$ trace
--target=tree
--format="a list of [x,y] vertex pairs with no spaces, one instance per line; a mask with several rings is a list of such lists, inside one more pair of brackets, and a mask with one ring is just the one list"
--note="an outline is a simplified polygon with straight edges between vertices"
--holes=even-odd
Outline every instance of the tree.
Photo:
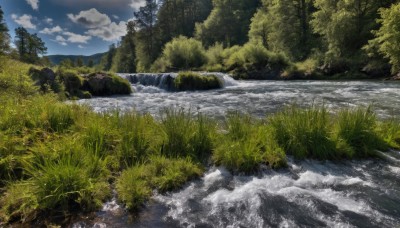
[[157,22],[157,26],[160,32],[159,34],[162,45],[172,40],[172,38],[177,37],[181,35],[189,37],[193,36],[196,22],[197,23],[203,22],[207,18],[210,13],[212,9],[212,0],[203,0],[199,1],[189,0],[164,0],[161,5],[157,15],[158,19]]
[[389,8],[383,8],[378,11],[381,17],[378,21],[381,25],[380,29],[374,32],[376,38],[368,42],[370,46],[376,46],[378,50],[384,57],[388,58],[390,63],[392,66],[392,73],[396,73],[400,71],[400,25],[399,27],[400,19],[400,3],[394,4]]
[[263,0],[263,6],[256,14],[253,18],[249,35],[251,41],[261,42],[264,46],[273,51],[283,53],[292,60],[302,60],[307,57],[312,47],[312,44],[317,42],[311,42],[313,37],[312,32],[309,28],[310,19],[310,14],[313,9],[311,0],[282,0],[278,1],[270,0]]
[[109,47],[109,51],[103,56],[102,61],[104,65],[103,70],[107,71],[111,70],[112,65],[113,63],[113,59],[117,51],[116,45],[115,44],[111,44]]
[[47,51],[47,47],[46,47],[44,42],[36,35],[38,34],[30,34],[25,28],[21,27],[17,28],[16,28],[15,32],[16,36],[15,38],[16,46],[18,50],[19,56],[21,60],[27,62],[32,63],[36,63],[40,61],[40,55],[44,55]]
[[313,17],[311,24],[314,32],[322,36],[327,48],[326,57],[326,61],[330,62],[335,59],[346,58],[350,58],[360,51],[362,46],[366,45],[368,40],[372,38],[371,30],[375,29],[377,25],[375,18],[378,9],[388,4],[393,1],[371,0],[340,0],[336,1],[330,0],[315,0],[314,4],[317,9],[317,11],[313,13]]
[[9,49],[10,48],[9,46],[10,38],[8,32],[9,31],[7,26],[5,22],[4,21],[4,13],[2,10],[1,5],[0,8],[0,55],[6,53]]
[[62,60],[59,65],[62,67],[69,68],[74,67],[74,62],[69,58],[65,58],[67,59]]
[[156,28],[157,16],[158,5],[156,0],[146,0],[146,5],[140,8],[139,11],[134,13],[135,19],[136,17],[135,24],[139,31],[135,37],[136,39],[136,55],[139,69],[142,71],[148,70],[153,62],[157,57],[161,50],[161,45],[158,44]]
[[196,25],[196,37],[202,41],[205,46],[210,46],[217,42],[221,42],[226,46],[232,46],[238,44],[243,44],[247,42],[248,38],[247,36],[251,19],[260,4],[260,0],[213,0],[213,9],[207,19],[202,23]]
[[113,59],[113,61],[112,70],[117,72],[124,73],[132,73],[136,72],[136,63],[135,42],[136,30],[136,26],[134,21],[129,21],[127,24],[127,34],[121,38],[121,46],[117,48],[117,51]]
[[76,60],[76,64],[74,64],[78,67],[83,67],[84,66],[84,62],[82,57],[78,57]]
[[89,59],[88,64],[87,62],[87,66],[91,68],[94,67],[94,63],[93,59]]

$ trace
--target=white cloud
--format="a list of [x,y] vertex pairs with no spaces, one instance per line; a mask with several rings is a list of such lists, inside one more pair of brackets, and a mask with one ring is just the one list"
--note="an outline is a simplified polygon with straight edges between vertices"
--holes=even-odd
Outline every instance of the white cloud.
[[36,29],[36,25],[33,24],[32,21],[31,21],[33,17],[30,15],[25,14],[19,17],[18,15],[14,14],[12,14],[11,17],[14,21],[14,22],[23,27],[26,29]]
[[45,22],[50,25],[54,24],[53,23],[53,19],[51,18],[46,17],[44,20],[44,22]]
[[82,49],[86,48],[82,45],[78,45],[78,48]]
[[33,8],[31,9],[38,10],[39,6],[39,0],[26,0],[26,2]]
[[56,26],[52,28],[46,28],[40,31],[39,33],[51,35],[55,33],[59,33],[63,31],[63,30],[60,26]]
[[122,35],[123,37],[126,33],[126,23],[122,21],[118,24],[114,22],[111,23],[111,24],[97,28],[93,29],[90,29],[86,34],[93,36],[99,37],[105,41],[113,41],[118,40]]
[[130,6],[136,11],[140,9],[140,7],[142,7],[146,5],[146,1],[144,0],[131,0],[131,2]]
[[93,8],[92,9],[85,11],[81,11],[79,14],[75,15],[71,14],[67,14],[68,18],[74,22],[80,24],[84,25],[86,27],[91,28],[95,28],[107,25],[111,23],[111,21],[108,15],[100,13],[97,9]]
[[53,41],[57,42],[63,46],[67,46],[67,40],[63,37],[59,35],[57,37],[56,35],[56,40]]
[[118,20],[119,18],[120,17],[116,15],[112,15],[114,19]]
[[67,41],[71,43],[85,43],[85,44],[92,38],[91,36],[87,36],[74,33],[70,32],[64,32],[63,35],[67,36]]

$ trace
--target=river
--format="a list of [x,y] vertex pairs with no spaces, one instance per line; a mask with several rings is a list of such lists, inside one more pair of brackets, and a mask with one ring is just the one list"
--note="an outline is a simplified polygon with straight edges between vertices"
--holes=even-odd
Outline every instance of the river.
[[[179,191],[163,195],[156,194],[134,218],[114,199],[104,205],[103,209],[89,219],[74,223],[72,227],[238,227],[400,227],[400,152],[392,151],[387,154],[391,161],[374,160],[327,162],[308,160],[298,162],[289,157],[289,168],[276,171],[266,169],[252,176],[233,175],[222,167],[211,167],[201,179],[189,183]],[[133,85],[136,92],[130,96],[120,96],[79,101],[79,103],[89,105],[97,111],[105,111],[115,109],[127,110],[132,109],[157,116],[163,108],[178,107],[203,113],[216,118],[222,118],[227,112],[239,110],[260,117],[276,112],[286,105],[295,103],[301,106],[323,103],[332,110],[342,107],[372,104],[381,119],[400,115],[400,83],[377,81],[235,81],[224,75],[220,76],[224,81],[224,89],[200,92],[169,92],[163,89],[162,80],[150,84],[141,82]]]

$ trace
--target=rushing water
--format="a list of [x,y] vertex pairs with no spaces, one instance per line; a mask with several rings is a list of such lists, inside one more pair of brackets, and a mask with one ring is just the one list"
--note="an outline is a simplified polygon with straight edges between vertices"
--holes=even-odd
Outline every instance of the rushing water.
[[[253,176],[241,176],[233,175],[222,167],[212,167],[201,179],[187,184],[182,190],[164,195],[156,194],[134,219],[116,202],[116,198],[109,202],[92,218],[75,223],[72,227],[216,227],[359,227],[400,227],[400,152],[393,151],[385,154],[386,160],[347,161],[343,162],[297,161],[290,159],[289,168],[276,171],[266,169]],[[296,103],[300,105],[309,105],[315,102],[322,102],[333,108],[346,106],[374,104],[377,112],[383,117],[400,114],[400,83],[371,81],[359,82],[317,81],[253,81],[239,82],[220,75],[225,82],[224,89],[202,92],[188,92],[174,93],[163,90],[159,82],[146,86],[139,84],[133,85],[137,92],[130,96],[99,98],[83,101],[98,111],[114,109],[135,109],[141,112],[148,112],[157,115],[161,109],[172,106],[194,109],[215,117],[220,117],[230,110],[240,110],[259,116],[276,111],[286,104]],[[144,84],[142,80],[135,81]]]
[[[275,112],[280,109],[285,105],[296,103],[300,105],[308,106],[314,103],[324,103],[329,107],[333,109],[340,107],[359,105],[374,105],[378,113],[383,116],[390,116],[394,114],[400,114],[400,83],[379,81],[235,81],[227,76],[221,76],[224,82],[224,88],[219,90],[191,92],[169,92],[163,89],[166,80],[164,78],[172,74],[158,75],[158,80],[151,79],[152,75],[141,74],[141,84],[134,84],[133,88],[137,92],[129,96],[119,96],[104,98],[95,98],[88,100],[84,100],[79,102],[92,106],[96,111],[104,111],[112,109],[134,109],[140,112],[147,112],[156,115],[164,108],[175,107],[190,109],[193,111],[199,111],[215,117],[223,117],[227,111],[238,110],[244,111],[256,116],[263,116],[269,113]],[[153,86],[144,86],[144,84]]]

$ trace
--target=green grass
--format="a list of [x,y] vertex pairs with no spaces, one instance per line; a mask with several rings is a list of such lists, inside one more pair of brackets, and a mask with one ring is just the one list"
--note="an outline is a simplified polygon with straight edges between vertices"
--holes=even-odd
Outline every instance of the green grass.
[[284,148],[285,152],[298,158],[334,159],[338,157],[335,151],[335,143],[330,136],[330,131],[332,130],[331,121],[331,116],[328,111],[324,106],[320,107],[314,106],[307,109],[302,109],[292,106],[272,116],[269,121],[274,131],[275,136],[279,145]]
[[220,136],[220,140],[215,149],[213,155],[213,161],[218,165],[222,165],[233,171],[250,173],[258,170],[260,165],[264,164],[268,165],[272,168],[278,168],[286,166],[286,156],[283,151],[278,145],[272,134],[270,129],[266,126],[261,121],[252,119],[250,116],[233,113],[228,116],[226,123],[228,130],[227,134]]
[[218,89],[222,88],[222,83],[218,77],[214,75],[202,75],[198,73],[190,72],[180,72],[174,82],[176,90],[180,91],[184,91],[205,90]]
[[388,148],[388,146],[381,134],[377,131],[378,121],[375,114],[370,107],[366,108],[359,107],[354,109],[344,109],[339,112],[334,128],[335,131],[334,136],[341,144],[346,156],[350,158],[357,157],[367,157],[374,156],[376,150],[384,150]]
[[[386,150],[392,148],[400,148],[400,124],[396,118],[382,121],[378,120],[371,108],[343,109],[331,114],[324,106],[313,106],[305,109],[293,106],[263,119],[256,119],[250,116],[233,113],[227,115],[226,121],[220,122],[202,115],[180,110],[168,109],[162,112],[160,118],[154,118],[150,115],[131,112],[114,111],[106,113],[95,113],[90,108],[61,102],[58,95],[53,93],[42,94],[27,75],[30,66],[9,60],[18,67],[14,70],[5,64],[0,72],[0,93],[0,185],[2,194],[0,198],[0,224],[6,226],[16,222],[21,222],[29,226],[37,225],[38,219],[47,216],[57,215],[66,216],[82,211],[95,211],[110,195],[112,188],[116,188],[119,200],[133,211],[139,209],[150,198],[154,190],[163,193],[179,189],[189,181],[201,176],[207,165],[223,165],[233,172],[250,174],[258,171],[262,165],[275,169],[287,166],[286,155],[301,159],[309,158],[325,160],[347,159],[375,157],[375,150]],[[21,75],[25,82],[20,81],[15,75]]]
[[194,163],[189,159],[182,158],[176,159],[171,159],[161,156],[152,156],[148,163],[143,165],[133,167],[125,170],[117,180],[116,188],[121,201],[131,210],[136,210],[146,202],[151,195],[151,189],[156,189],[162,193],[169,191],[178,189],[191,179],[201,176],[203,172],[202,168],[198,165]]

